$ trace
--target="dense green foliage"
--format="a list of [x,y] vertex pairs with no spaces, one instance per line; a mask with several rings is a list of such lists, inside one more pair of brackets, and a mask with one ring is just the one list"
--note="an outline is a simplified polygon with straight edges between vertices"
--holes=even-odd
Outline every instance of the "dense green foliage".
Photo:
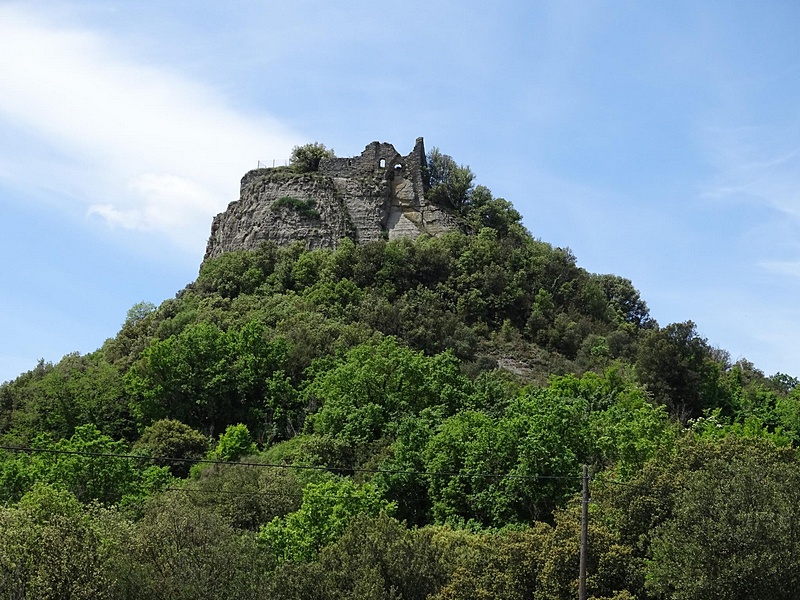
[[324,158],[330,158],[334,156],[334,149],[329,149],[323,144],[318,142],[314,142],[299,146],[295,146],[292,151],[289,163],[290,167],[299,172],[309,172],[318,170],[320,160]]
[[460,208],[468,202],[472,191],[474,175],[469,168],[458,164],[448,155],[442,154],[437,148],[433,148],[428,155],[428,169],[431,187],[429,195],[434,201],[441,204],[446,203],[456,208]]
[[[460,598],[557,599],[577,596],[580,472],[587,463],[594,476],[589,537],[589,593],[592,598],[789,598],[797,588],[800,391],[797,379],[781,374],[768,378],[745,359],[735,362],[700,336],[692,321],[658,326],[629,279],[588,273],[570,252],[530,237],[510,203],[473,184],[470,170],[435,150],[430,157],[431,194],[450,204],[464,222],[462,232],[358,245],[345,239],[335,252],[266,245],[253,252],[233,252],[203,263],[196,281],[158,307],[144,303],[133,306],[117,336],[89,355],[69,354],[56,364],[43,363],[0,387],[0,598]],[[297,167],[305,170],[328,151],[323,147],[298,151]]]

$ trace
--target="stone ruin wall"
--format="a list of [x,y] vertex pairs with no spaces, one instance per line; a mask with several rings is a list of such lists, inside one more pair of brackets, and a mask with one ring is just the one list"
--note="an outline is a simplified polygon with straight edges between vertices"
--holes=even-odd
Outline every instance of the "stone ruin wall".
[[[425,199],[427,162],[422,138],[418,138],[412,152],[406,156],[400,155],[390,143],[371,142],[358,157],[322,159],[317,172],[301,174],[285,169],[258,169],[248,172],[242,179],[240,199],[228,205],[227,210],[214,218],[205,258],[212,258],[231,251],[256,249],[265,241],[283,246],[302,240],[309,249],[336,247],[341,239],[349,238],[358,243],[402,237],[415,237],[423,233],[437,235],[456,227],[456,220],[448,209],[430,203]],[[289,197],[297,202],[312,203],[316,216],[303,215],[289,206],[281,206],[280,199]]]

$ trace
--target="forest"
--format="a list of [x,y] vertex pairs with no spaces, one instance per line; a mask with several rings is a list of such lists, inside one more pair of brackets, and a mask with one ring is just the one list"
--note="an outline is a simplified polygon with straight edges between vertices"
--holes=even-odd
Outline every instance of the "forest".
[[587,593],[593,600],[794,598],[800,586],[800,385],[789,374],[766,375],[745,359],[735,361],[700,335],[692,321],[659,325],[631,281],[621,276],[586,272],[569,249],[554,247],[528,233],[512,204],[473,182],[469,171],[433,154],[433,194],[458,210],[463,228],[446,234],[363,244],[344,239],[336,250],[307,251],[302,244],[234,252],[203,262],[196,280],[158,306],[143,302],[131,307],[118,333],[94,352],[39,364],[0,387],[0,598],[234,599],[570,599],[578,597],[582,466],[591,470]]

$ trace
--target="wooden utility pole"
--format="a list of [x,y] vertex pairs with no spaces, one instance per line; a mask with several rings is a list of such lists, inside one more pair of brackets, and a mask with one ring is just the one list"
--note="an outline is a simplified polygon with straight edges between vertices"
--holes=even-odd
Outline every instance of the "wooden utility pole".
[[582,508],[581,531],[580,554],[579,579],[579,600],[586,600],[586,579],[587,557],[588,519],[589,491],[589,484],[588,465],[583,465],[582,490]]

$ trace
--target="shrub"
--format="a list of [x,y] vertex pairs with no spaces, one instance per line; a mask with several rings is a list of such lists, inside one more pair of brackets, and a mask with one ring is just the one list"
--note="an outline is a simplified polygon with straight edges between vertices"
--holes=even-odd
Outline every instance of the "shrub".
[[292,210],[299,214],[302,217],[310,219],[319,219],[321,214],[315,209],[315,200],[304,200],[288,196],[284,196],[275,201],[272,206],[272,210],[277,210],[281,208],[287,208]]
[[290,159],[290,166],[295,170],[299,172],[310,172],[318,170],[321,159],[334,157],[334,151],[325,147],[322,143],[316,142],[294,147]]

